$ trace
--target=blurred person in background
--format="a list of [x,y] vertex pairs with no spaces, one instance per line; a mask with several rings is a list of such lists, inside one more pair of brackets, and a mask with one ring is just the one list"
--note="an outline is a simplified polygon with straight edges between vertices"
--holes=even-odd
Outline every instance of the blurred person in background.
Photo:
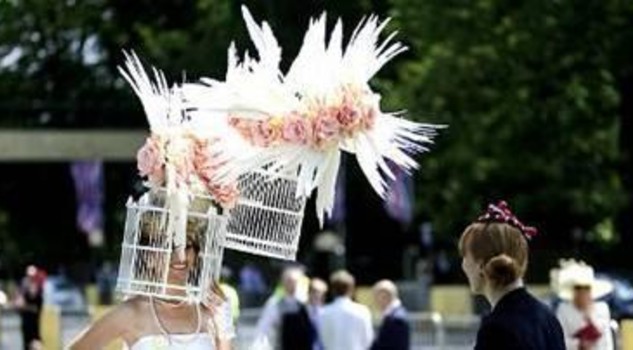
[[26,270],[26,274],[21,283],[15,306],[19,311],[21,319],[21,327],[23,342],[23,348],[27,350],[31,349],[32,344],[37,345],[41,339],[40,330],[40,317],[43,303],[42,278],[42,273],[38,272],[38,268],[33,265],[29,265]]
[[240,303],[238,294],[235,288],[231,285],[230,281],[232,276],[232,270],[227,267],[222,267],[221,271],[220,286],[222,291],[226,297],[229,304],[231,308],[233,320],[234,325],[236,325],[239,317],[240,309]]
[[310,282],[308,293],[308,312],[314,333],[314,337],[313,350],[323,350],[323,345],[320,336],[320,329],[319,320],[323,307],[325,301],[325,297],[328,290],[327,284],[322,280],[318,278],[313,278]]
[[610,325],[611,319],[609,307],[605,301],[595,301],[610,293],[614,287],[608,282],[595,279],[593,268],[585,263],[568,260],[560,263],[560,268],[555,275],[558,281],[558,296],[563,302],[557,307],[557,316],[562,326],[565,336],[565,342],[567,350],[614,350],[614,343]]
[[298,296],[299,283],[305,278],[303,270],[295,265],[284,269],[281,276],[281,292],[272,296],[265,305],[256,327],[255,348],[266,347],[284,350],[312,350],[314,333],[306,305]]
[[389,280],[381,280],[374,285],[372,289],[375,304],[381,313],[381,319],[380,324],[376,338],[372,344],[371,350],[408,350],[410,347],[410,330],[407,312],[399,299],[398,290],[395,284]]
[[257,304],[261,301],[267,290],[267,287],[261,271],[257,266],[250,262],[248,262],[239,270],[239,290],[243,304],[247,307],[259,306]]
[[116,283],[116,272],[114,269],[114,267],[110,261],[105,261],[97,273],[96,280],[98,295],[99,305],[111,305],[113,301],[113,295]]
[[355,279],[348,271],[341,270],[332,274],[330,281],[330,288],[335,300],[323,308],[319,322],[321,339],[325,350],[367,350],[372,343],[374,334],[372,326],[370,310],[367,307],[353,301],[352,298],[355,288]]
[[528,263],[528,240],[536,234],[536,229],[523,225],[504,202],[488,205],[487,211],[465,229],[459,241],[459,252],[463,258],[462,267],[473,293],[485,296],[492,307],[490,314],[483,319],[477,334],[475,350],[496,350],[503,349],[526,350],[565,350],[563,331],[560,324],[552,312],[536,298],[527,292],[523,282]]
[[7,304],[8,300],[7,294],[4,291],[0,290],[0,309],[4,307]]
[[43,350],[45,349],[43,343],[39,340],[33,340],[29,345],[28,349],[31,350]]

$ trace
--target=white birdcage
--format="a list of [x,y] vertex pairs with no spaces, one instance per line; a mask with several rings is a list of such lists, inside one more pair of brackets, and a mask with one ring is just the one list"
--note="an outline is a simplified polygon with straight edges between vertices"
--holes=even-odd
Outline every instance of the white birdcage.
[[303,219],[306,197],[302,195],[297,195],[297,183],[296,178],[262,169],[247,173],[240,177],[238,183],[240,194],[237,204],[230,212],[226,236],[226,248],[258,255],[292,260],[296,258]]
[[213,282],[218,280],[221,269],[227,220],[226,216],[218,214],[209,196],[193,196],[188,209],[187,218],[187,251],[191,248],[194,253],[193,263],[185,269],[186,276],[180,281],[169,280],[169,272],[173,267],[172,263],[175,259],[174,239],[167,229],[170,214],[165,205],[165,189],[147,191],[136,203],[130,198],[127,204],[127,215],[116,291],[125,297],[133,295],[152,296],[174,300],[199,302],[205,299]]

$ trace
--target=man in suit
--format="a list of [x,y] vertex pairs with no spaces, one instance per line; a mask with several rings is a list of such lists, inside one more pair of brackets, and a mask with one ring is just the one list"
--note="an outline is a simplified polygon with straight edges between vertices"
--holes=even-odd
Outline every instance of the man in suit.
[[320,317],[320,334],[324,350],[367,350],[371,344],[373,337],[373,330],[371,322],[371,315],[369,309],[365,306],[355,302],[351,298],[354,292],[355,284],[355,279],[349,272],[341,270],[334,273],[330,279],[330,287],[334,298],[333,302],[323,308]]
[[392,281],[386,280],[381,280],[375,284],[372,291],[375,303],[382,315],[381,321],[377,336],[372,345],[370,350],[408,350],[410,346],[410,330],[406,311],[399,298],[397,287]]
[[273,296],[265,305],[257,325],[257,334],[255,338],[254,348],[270,346],[272,349],[287,350],[312,350],[316,335],[308,313],[308,309],[298,297],[297,293],[300,281],[305,277],[303,270],[295,266],[291,266],[284,270],[281,277],[282,293],[278,296]]

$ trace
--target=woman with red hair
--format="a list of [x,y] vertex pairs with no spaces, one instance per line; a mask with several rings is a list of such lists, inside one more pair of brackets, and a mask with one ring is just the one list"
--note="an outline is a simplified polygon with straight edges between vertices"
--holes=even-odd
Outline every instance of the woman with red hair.
[[484,296],[492,306],[492,312],[483,319],[477,335],[476,350],[494,350],[503,349],[526,350],[565,350],[564,337],[560,324],[549,309],[526,291],[523,281],[528,262],[528,240],[536,234],[536,229],[523,225],[510,210],[506,202],[488,205],[487,212],[466,228],[461,237],[459,244],[460,253],[463,258],[462,267],[468,279],[472,292]]

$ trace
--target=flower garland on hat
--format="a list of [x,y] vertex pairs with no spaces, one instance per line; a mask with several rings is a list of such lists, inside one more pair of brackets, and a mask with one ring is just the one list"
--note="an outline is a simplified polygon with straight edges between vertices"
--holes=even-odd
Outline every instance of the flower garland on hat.
[[374,126],[376,117],[380,112],[376,102],[376,96],[368,91],[359,92],[350,87],[345,87],[341,89],[341,98],[335,103],[329,104],[318,101],[311,104],[305,112],[297,111],[291,111],[287,115],[267,118],[262,120],[242,117],[238,114],[230,114],[229,122],[240,134],[244,138],[254,145],[261,147],[272,147],[284,144],[297,145],[301,146],[306,145],[316,150],[324,150],[331,147],[338,147],[339,142],[353,138],[360,133],[368,131]]
[[198,137],[191,133],[181,135],[167,139],[161,135],[153,134],[148,137],[145,143],[137,152],[137,168],[141,177],[147,178],[149,186],[154,188],[165,186],[166,180],[167,164],[171,164],[175,168],[176,182],[177,187],[186,186],[196,192],[208,192],[220,206],[227,210],[233,208],[240,194],[235,183],[225,184],[214,182],[215,174],[224,162],[221,157],[217,147],[215,147],[219,140]]

